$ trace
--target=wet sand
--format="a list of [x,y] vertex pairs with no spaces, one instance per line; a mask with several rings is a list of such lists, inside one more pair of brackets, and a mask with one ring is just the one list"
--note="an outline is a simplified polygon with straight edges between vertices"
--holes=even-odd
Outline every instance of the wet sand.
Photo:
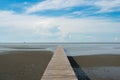
[[5,53],[4,55],[0,55],[0,80],[40,80],[50,60],[53,54],[51,51],[12,51],[8,52],[3,52]]
[[82,67],[94,67],[107,66],[120,66],[120,55],[90,55],[88,56],[75,56],[73,57],[76,62]]
[[[53,52],[49,51],[12,51],[8,52],[4,52],[4,55],[0,55],[0,80],[40,80],[51,58],[53,54]],[[120,80],[120,55],[91,55],[87,56],[74,56],[72,57],[75,61],[85,73],[91,80]],[[77,71],[78,71],[78,69],[74,69]],[[73,66],[75,66],[74,63]]]
[[91,55],[87,56],[74,56],[73,58],[77,63],[80,67],[91,80],[120,80],[120,55]]

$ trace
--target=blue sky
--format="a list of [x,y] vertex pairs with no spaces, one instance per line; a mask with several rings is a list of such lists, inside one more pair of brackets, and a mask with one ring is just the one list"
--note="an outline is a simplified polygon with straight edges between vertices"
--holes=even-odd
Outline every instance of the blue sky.
[[0,0],[0,42],[120,42],[120,0]]

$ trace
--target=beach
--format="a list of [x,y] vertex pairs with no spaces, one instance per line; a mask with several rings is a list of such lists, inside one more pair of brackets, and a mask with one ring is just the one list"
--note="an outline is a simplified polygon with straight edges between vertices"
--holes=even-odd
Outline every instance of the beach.
[[6,54],[0,55],[0,80],[40,80],[50,60],[53,54],[53,52],[49,51],[11,51],[7,52],[2,52]]
[[100,54],[102,55],[94,55],[78,56],[74,56],[73,58],[79,66],[79,68],[83,71],[84,71],[85,74],[92,80],[120,80],[120,73],[119,75],[120,71],[120,55],[113,55],[109,54],[111,55],[106,54],[108,55],[102,54],[104,55]]
[[[79,79],[78,80],[87,80],[120,80],[120,44],[64,44],[64,43],[60,45],[62,45],[67,56],[76,74]],[[0,44],[0,80],[40,80],[49,62],[50,61],[54,51],[55,51],[57,46],[61,44],[53,44],[55,43],[47,44],[40,44],[42,43],[36,44],[22,44],[18,43],[20,44]]]

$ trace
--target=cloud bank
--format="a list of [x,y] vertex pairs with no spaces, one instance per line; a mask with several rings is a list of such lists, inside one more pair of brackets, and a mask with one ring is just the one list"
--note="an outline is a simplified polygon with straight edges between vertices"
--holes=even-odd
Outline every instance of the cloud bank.
[[[12,32],[16,32],[16,34],[26,35],[28,36],[33,35],[46,36],[51,37],[60,36],[57,38],[62,39],[63,39],[67,36],[69,36],[71,38],[72,38],[71,35],[76,34],[74,33],[82,34],[106,34],[120,32],[120,26],[119,28],[120,23],[118,22],[114,22],[110,20],[99,18],[92,17],[88,18],[79,18],[63,17],[46,17],[34,15],[21,14],[17,14],[11,11],[0,11],[0,28],[4,26],[5,27],[9,29],[11,29]],[[92,39],[92,36],[90,36],[89,37],[90,38]],[[86,35],[87,37],[89,36]]]

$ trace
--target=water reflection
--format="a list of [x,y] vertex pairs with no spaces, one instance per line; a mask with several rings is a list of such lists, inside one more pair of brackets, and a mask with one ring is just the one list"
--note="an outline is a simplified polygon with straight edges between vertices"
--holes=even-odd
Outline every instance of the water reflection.
[[70,55],[68,58],[75,73],[78,79],[79,80],[90,80],[88,77],[80,67],[73,58],[74,57],[70,57]]

